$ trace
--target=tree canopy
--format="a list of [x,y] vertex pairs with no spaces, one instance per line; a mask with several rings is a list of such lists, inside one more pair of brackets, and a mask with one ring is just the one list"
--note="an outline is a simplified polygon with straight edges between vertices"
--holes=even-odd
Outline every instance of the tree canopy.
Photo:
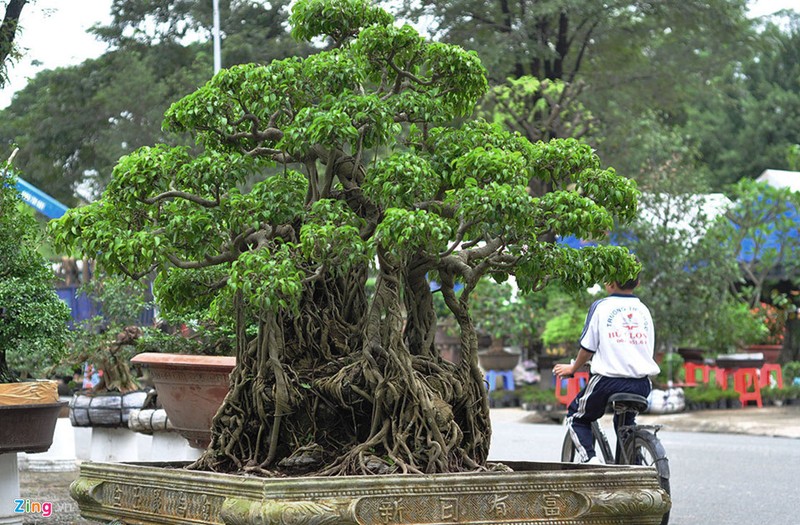
[[[117,0],[112,3],[111,22],[106,26],[95,26],[92,31],[109,45],[109,50],[99,58],[87,60],[79,65],[41,72],[17,93],[0,120],[0,142],[10,150],[18,146],[17,166],[26,173],[27,180],[67,205],[76,205],[80,199],[76,192],[82,190],[83,199],[92,200],[104,188],[119,157],[143,145],[159,142],[179,143],[179,138],[161,130],[161,118],[171,102],[189,93],[207,81],[213,74],[210,38],[211,26],[211,2]],[[223,2],[221,6],[222,16],[223,59],[225,65],[252,62],[266,63],[273,59],[307,53],[310,46],[292,41],[286,28],[287,2]]]
[[[573,139],[534,143],[499,126],[468,118],[487,87],[483,65],[475,54],[452,45],[428,42],[409,26],[394,25],[391,15],[363,0],[299,0],[291,13],[292,35],[307,40],[326,38],[330,48],[310,56],[229,67],[169,108],[163,124],[168,131],[192,133],[196,146],[147,145],[120,159],[101,201],[71,211],[52,225],[56,242],[92,257],[110,271],[136,277],[156,273],[155,293],[160,305],[174,311],[201,307],[236,322],[236,364],[229,393],[213,422],[211,446],[194,467],[225,471],[338,474],[469,470],[485,467],[491,434],[486,390],[477,359],[477,337],[469,299],[480,278],[489,274],[499,281],[513,274],[524,293],[558,280],[574,287],[610,279],[625,280],[639,269],[626,248],[603,246],[576,251],[545,240],[555,233],[593,239],[635,216],[636,184],[603,167],[591,148]],[[434,345],[436,318],[428,277],[442,284],[439,292],[458,323],[463,359],[458,365],[442,360]],[[526,191],[530,178],[550,181],[556,191],[535,198]],[[366,279],[371,270],[377,274],[373,293],[367,294]]]

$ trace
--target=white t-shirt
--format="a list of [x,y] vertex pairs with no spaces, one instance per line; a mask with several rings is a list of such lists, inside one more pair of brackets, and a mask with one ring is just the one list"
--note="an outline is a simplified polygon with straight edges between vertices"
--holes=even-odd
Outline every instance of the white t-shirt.
[[660,368],[653,358],[655,339],[653,321],[649,310],[636,296],[630,295],[614,294],[594,302],[590,308],[580,340],[581,347],[593,354],[591,367],[592,373],[610,377],[626,377],[639,378],[659,374]]

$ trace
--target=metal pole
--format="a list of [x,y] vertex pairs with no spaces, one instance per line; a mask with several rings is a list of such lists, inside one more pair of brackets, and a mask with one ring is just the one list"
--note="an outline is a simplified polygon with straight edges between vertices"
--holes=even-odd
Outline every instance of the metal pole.
[[220,31],[219,2],[219,0],[212,0],[213,4],[213,40],[214,62],[214,72],[215,74],[221,70],[221,54]]

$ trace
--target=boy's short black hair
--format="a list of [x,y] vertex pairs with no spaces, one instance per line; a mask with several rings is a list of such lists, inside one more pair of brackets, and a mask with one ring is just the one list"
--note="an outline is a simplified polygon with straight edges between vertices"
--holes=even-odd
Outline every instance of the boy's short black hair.
[[639,279],[638,275],[634,278],[629,280],[622,283],[617,283],[620,289],[625,290],[632,290],[636,288],[639,284]]

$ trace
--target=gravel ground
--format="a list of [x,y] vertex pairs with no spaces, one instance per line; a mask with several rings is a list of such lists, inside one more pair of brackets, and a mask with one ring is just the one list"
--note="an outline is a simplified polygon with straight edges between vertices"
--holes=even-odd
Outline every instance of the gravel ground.
[[21,498],[40,503],[47,502],[52,503],[52,514],[48,517],[32,514],[25,514],[23,520],[24,525],[82,525],[97,524],[98,522],[84,519],[80,517],[77,503],[73,501],[69,495],[69,485],[79,474],[78,470],[63,472],[35,472],[24,470],[19,472]]

